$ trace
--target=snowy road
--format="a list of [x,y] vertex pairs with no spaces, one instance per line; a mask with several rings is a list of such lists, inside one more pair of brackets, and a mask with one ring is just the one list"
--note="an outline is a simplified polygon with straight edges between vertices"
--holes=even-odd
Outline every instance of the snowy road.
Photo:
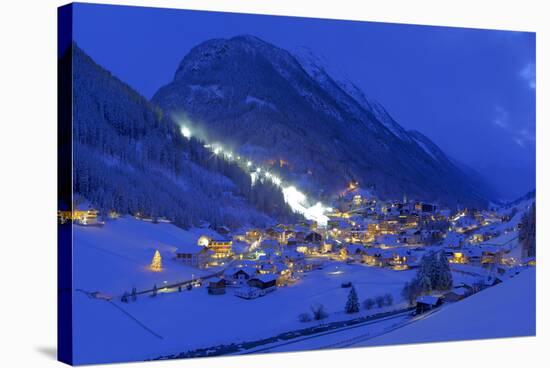
[[378,335],[403,325],[412,320],[411,311],[407,311],[390,316],[350,326],[321,333],[316,335],[299,338],[290,341],[279,343],[274,343],[258,349],[252,349],[239,354],[250,354],[270,352],[283,352],[305,350],[326,349],[346,347]]

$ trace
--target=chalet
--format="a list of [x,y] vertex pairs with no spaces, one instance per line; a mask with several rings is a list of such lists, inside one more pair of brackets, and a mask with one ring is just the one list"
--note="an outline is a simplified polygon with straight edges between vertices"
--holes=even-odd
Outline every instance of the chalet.
[[226,288],[226,283],[224,279],[218,278],[217,277],[209,280],[208,291],[209,294],[214,295],[218,295],[225,294]]
[[338,230],[343,231],[347,230],[352,227],[351,226],[351,225],[347,220],[339,218],[332,218],[328,220],[327,225],[327,229],[330,230]]
[[366,248],[361,245],[353,244],[349,244],[344,247],[343,247],[341,251],[341,255],[346,258],[358,261],[362,260],[364,256],[366,253]]
[[197,243],[198,245],[206,248],[213,251],[213,258],[227,258],[233,255],[232,248],[232,242],[231,238],[225,237],[220,235],[216,233],[212,233],[208,235],[203,235],[198,238]]
[[321,234],[320,234],[316,232],[312,231],[305,236],[304,241],[307,243],[313,243],[320,244],[323,238]]
[[320,252],[321,248],[321,244],[317,243],[303,243],[305,244],[300,244],[296,246],[296,251],[297,251],[304,254],[316,254]]
[[253,299],[257,298],[261,296],[261,290],[255,287],[243,287],[239,288],[234,291],[234,295],[245,299]]
[[379,233],[383,235],[388,234],[394,234],[398,233],[399,225],[398,221],[391,219],[387,219],[389,220],[384,220],[379,223],[378,225]]
[[256,229],[251,229],[247,231],[246,230],[245,236],[246,240],[250,242],[254,242],[260,240],[262,233],[260,230]]
[[351,241],[354,242],[366,242],[369,238],[369,233],[368,228],[364,227],[355,226],[350,229],[350,233]]
[[420,230],[412,229],[408,229],[408,230],[401,232],[398,239],[399,243],[408,244],[417,244],[421,242],[421,234]]
[[490,245],[484,245],[480,246],[482,254],[481,260],[481,264],[486,264],[499,263],[507,249],[503,247]]
[[455,228],[458,232],[462,233],[477,228],[478,224],[475,218],[471,216],[462,216],[457,219],[454,223]]
[[464,251],[460,250],[452,250],[449,252],[445,254],[449,257],[449,261],[450,263],[459,264],[464,264],[468,262],[468,259]]
[[285,234],[286,229],[283,229],[279,227],[273,227],[266,230],[266,234],[272,239],[276,240],[279,242],[284,242]]
[[392,258],[388,262],[389,265],[393,267],[394,270],[405,270],[409,268],[409,264],[408,261],[412,261],[414,257],[411,251],[405,248],[396,248],[391,250]]
[[239,285],[245,284],[246,282],[257,274],[257,270],[253,268],[249,267],[240,267],[242,268],[237,268],[226,271],[224,275],[226,279],[231,281]]
[[453,231],[449,231],[451,232],[448,232],[443,240],[442,244],[444,247],[453,248],[457,248],[461,247],[464,243],[465,239],[464,235],[458,233]]
[[250,287],[254,287],[260,289],[262,295],[264,295],[275,290],[278,276],[274,275],[269,275],[257,275],[252,278],[247,282]]
[[367,248],[363,257],[363,262],[369,265],[373,266],[384,267],[391,266],[391,265],[395,258],[394,252],[390,250],[386,250],[378,248]]
[[440,296],[428,295],[423,295],[425,296],[421,296],[416,299],[416,314],[421,314],[431,310],[440,306],[443,302],[442,298]]
[[305,258],[303,253],[298,252],[294,249],[285,249],[282,254],[282,260],[289,269],[295,272],[299,272],[305,270]]
[[81,210],[75,209],[71,211],[58,211],[58,219],[61,224],[71,221],[76,224],[88,226],[104,225],[99,219],[99,212],[96,210],[91,208],[86,210]]
[[307,227],[299,225],[296,225],[292,231],[292,238],[293,238],[299,242],[303,242],[305,239],[306,234],[307,234],[312,230]]
[[330,239],[325,239],[320,249],[322,253],[329,253],[336,249],[336,243],[334,240]]
[[199,268],[203,268],[207,267],[211,259],[214,254],[214,252],[205,247],[194,244],[187,244],[178,247],[176,251],[176,260],[181,261],[185,264],[190,266]]
[[375,241],[375,243],[382,247],[392,247],[397,246],[399,245],[398,236],[393,234],[385,234],[387,235],[382,235],[377,237]]

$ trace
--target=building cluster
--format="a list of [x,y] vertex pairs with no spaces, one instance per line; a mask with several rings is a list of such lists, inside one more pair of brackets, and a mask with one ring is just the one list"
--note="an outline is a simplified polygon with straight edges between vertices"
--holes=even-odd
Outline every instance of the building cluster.
[[452,211],[432,204],[412,200],[394,201],[381,201],[363,196],[358,190],[353,189],[339,200],[339,209],[333,210],[325,227],[318,227],[314,221],[306,221],[296,224],[280,224],[263,229],[245,229],[234,233],[224,226],[205,228],[204,233],[191,243],[181,245],[176,252],[175,258],[190,266],[201,268],[225,266],[225,272],[217,279],[211,280],[209,288],[212,294],[225,293],[226,287],[236,287],[235,295],[248,299],[262,296],[278,287],[295,282],[301,274],[322,267],[327,260],[366,264],[371,266],[403,270],[417,267],[426,251],[433,249],[444,249],[451,263],[485,265],[505,262],[509,247],[486,244],[490,239],[502,235],[502,224],[505,219],[490,211]]
[[98,211],[92,208],[82,210],[78,209],[58,211],[58,221],[60,224],[73,223],[80,225],[89,226],[99,226],[104,224],[100,219]]

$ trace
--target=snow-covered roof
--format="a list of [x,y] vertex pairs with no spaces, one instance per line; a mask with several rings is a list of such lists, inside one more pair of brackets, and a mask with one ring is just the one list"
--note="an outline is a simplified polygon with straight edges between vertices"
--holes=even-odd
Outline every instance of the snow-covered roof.
[[257,279],[265,283],[277,280],[278,277],[276,275],[270,274],[262,274],[258,275],[254,275],[253,279]]
[[398,239],[397,235],[391,234],[387,234],[379,236],[375,239],[378,244],[391,245],[397,245],[398,243]]
[[237,254],[245,253],[249,251],[250,246],[251,245],[246,242],[240,241],[233,241],[232,246],[233,252]]
[[218,283],[222,281],[226,281],[223,279],[218,277],[214,277],[207,280],[211,283]]
[[431,305],[435,305],[439,302],[440,298],[440,297],[432,295],[425,295],[417,298],[416,301],[417,303],[421,303]]

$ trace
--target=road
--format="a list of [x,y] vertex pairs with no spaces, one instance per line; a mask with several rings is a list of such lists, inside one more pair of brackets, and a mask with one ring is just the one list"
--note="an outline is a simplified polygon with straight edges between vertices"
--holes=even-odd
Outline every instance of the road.
[[[223,268],[211,274],[199,277],[170,284],[164,284],[158,287],[157,291],[168,289],[175,289],[181,286],[183,287],[196,282],[201,282],[210,278],[217,277],[221,275],[234,264],[235,261],[231,261]],[[152,293],[154,291],[152,287],[151,289],[137,291],[136,295],[140,295]]]
[[325,349],[346,347],[404,325],[413,319],[410,310],[397,314],[361,323],[351,326],[341,328],[317,334],[294,339],[290,341],[273,343],[259,348],[255,348],[238,353],[239,355],[244,354],[252,354],[270,352],[283,352],[305,350]]

